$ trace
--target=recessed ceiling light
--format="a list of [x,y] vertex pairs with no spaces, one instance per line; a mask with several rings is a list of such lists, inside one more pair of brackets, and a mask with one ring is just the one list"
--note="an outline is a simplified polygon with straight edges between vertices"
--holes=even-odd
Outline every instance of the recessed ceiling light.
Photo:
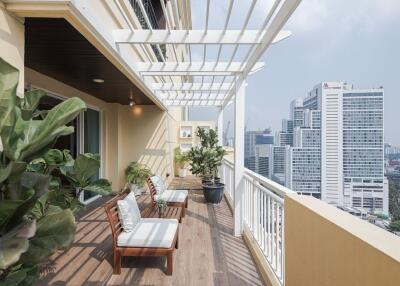
[[104,83],[104,80],[99,78],[95,78],[94,77],[93,82],[98,83]]

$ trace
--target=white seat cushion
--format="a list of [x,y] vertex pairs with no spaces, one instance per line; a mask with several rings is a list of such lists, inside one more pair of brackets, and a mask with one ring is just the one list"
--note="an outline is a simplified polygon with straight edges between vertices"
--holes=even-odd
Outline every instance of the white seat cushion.
[[124,231],[119,234],[117,242],[118,246],[127,247],[143,247],[166,248],[171,248],[173,240],[177,231],[179,222],[175,219],[144,218],[142,218],[138,223],[133,231],[129,232],[130,233]]
[[137,204],[135,196],[133,192],[131,192],[122,200],[118,200],[117,203],[117,210],[120,222],[125,232],[132,232],[135,227],[140,220],[141,216],[139,208]]
[[157,196],[158,195],[162,194],[165,190],[166,189],[165,186],[164,182],[161,177],[157,176],[154,176],[150,177],[150,179],[153,184],[156,191]]
[[162,199],[167,202],[184,202],[186,199],[188,195],[188,191],[186,190],[166,190],[160,195],[156,195],[155,198],[157,200],[161,198]]

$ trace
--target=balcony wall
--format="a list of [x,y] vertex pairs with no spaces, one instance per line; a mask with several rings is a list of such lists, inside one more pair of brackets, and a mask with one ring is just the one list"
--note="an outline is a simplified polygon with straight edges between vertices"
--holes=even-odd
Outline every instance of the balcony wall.
[[[244,183],[244,190],[242,199],[243,215],[243,236],[258,267],[261,276],[267,285],[282,286],[308,286],[312,285],[321,286],[348,286],[361,285],[366,286],[379,285],[392,286],[399,285],[400,277],[400,237],[349,214],[313,197],[299,195],[284,187],[245,168],[243,177]],[[238,203],[234,201],[233,177],[234,163],[225,159],[220,172],[222,180],[225,184],[225,196],[232,207]]]
[[19,76],[20,80],[20,84],[18,85],[17,92],[19,95],[23,95],[24,87],[23,83],[24,77],[24,45],[25,41],[24,32],[24,27],[23,23],[16,18],[11,16],[8,12],[5,11],[4,4],[0,1],[0,58],[8,62],[14,66],[14,67],[18,68],[20,72]]
[[295,285],[297,286],[308,285],[361,285],[366,286],[387,285],[400,285],[400,238],[388,232],[312,197],[290,194],[285,197],[284,209],[285,215],[285,286]]

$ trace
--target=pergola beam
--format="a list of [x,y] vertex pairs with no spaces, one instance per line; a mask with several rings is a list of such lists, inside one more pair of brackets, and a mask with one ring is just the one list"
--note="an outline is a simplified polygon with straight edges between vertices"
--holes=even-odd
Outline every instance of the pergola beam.
[[[249,73],[253,72],[255,63],[261,58],[265,51],[271,44],[289,18],[295,10],[299,4],[300,4],[301,0],[285,0],[275,15],[271,20],[272,15],[274,11],[271,10],[271,18],[269,14],[264,25],[266,28],[265,32],[262,37],[262,43],[256,47],[254,51],[249,55],[248,59],[244,65],[244,70],[237,79],[237,85],[240,86],[243,82]],[[224,106],[231,100],[234,95],[234,91],[231,91],[225,100]],[[273,8],[277,9],[277,6]]]
[[167,100],[191,100],[204,101],[223,100],[225,99],[225,94],[222,94],[212,93],[209,98],[207,93],[206,97],[204,93],[203,95],[199,94],[195,95],[191,94],[180,94],[171,96],[170,94],[164,94],[160,95],[162,99]]
[[196,100],[183,100],[177,99],[175,100],[165,100],[165,104],[169,106],[222,106],[223,102],[223,100],[219,100],[215,101],[211,100],[204,101]]
[[[243,72],[242,62],[230,62],[232,63],[224,62],[178,62],[162,62],[164,63],[156,62],[140,62],[136,64],[137,71],[141,73],[172,73],[170,74],[186,72],[191,73],[207,73],[207,75],[214,75],[211,73],[236,73]],[[256,62],[253,66],[251,70],[256,71],[260,69],[265,65],[261,62]]]
[[152,87],[154,91],[202,91],[206,92],[219,91],[226,91],[230,90],[231,86],[231,84],[229,83],[225,83],[221,85],[220,83],[210,83],[206,82],[202,84],[200,83],[192,83],[194,82],[188,83],[189,82],[182,83],[176,82],[178,83],[154,83],[153,82]]
[[[117,29],[113,31],[114,40],[118,44],[244,44],[248,45],[253,44],[261,44],[265,31],[253,30],[247,30],[243,31],[239,30],[207,30],[209,31],[201,30],[137,30],[133,31],[129,29]],[[274,38],[273,43],[276,43],[290,36],[292,32],[288,31],[282,31]]]

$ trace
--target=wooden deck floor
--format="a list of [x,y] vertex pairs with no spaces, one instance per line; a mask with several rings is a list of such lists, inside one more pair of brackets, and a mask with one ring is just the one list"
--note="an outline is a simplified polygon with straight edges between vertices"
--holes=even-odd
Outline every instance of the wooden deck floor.
[[[58,253],[42,268],[41,279],[36,285],[175,285],[262,285],[252,259],[242,239],[232,236],[233,219],[226,201],[216,206],[205,203],[201,191],[193,190],[190,193],[188,209],[181,225],[180,234],[180,245],[174,256],[174,269],[172,277],[164,274],[166,262],[165,258],[145,258],[127,257],[123,258],[121,275],[112,275],[111,235],[105,213],[100,205],[111,198],[103,198],[90,207],[78,220],[76,237],[73,246],[66,251]],[[143,195],[138,199],[140,207],[146,206],[149,202],[149,195]],[[176,179],[172,184],[172,188],[179,188],[181,183]],[[186,181],[186,187],[194,183]]]

